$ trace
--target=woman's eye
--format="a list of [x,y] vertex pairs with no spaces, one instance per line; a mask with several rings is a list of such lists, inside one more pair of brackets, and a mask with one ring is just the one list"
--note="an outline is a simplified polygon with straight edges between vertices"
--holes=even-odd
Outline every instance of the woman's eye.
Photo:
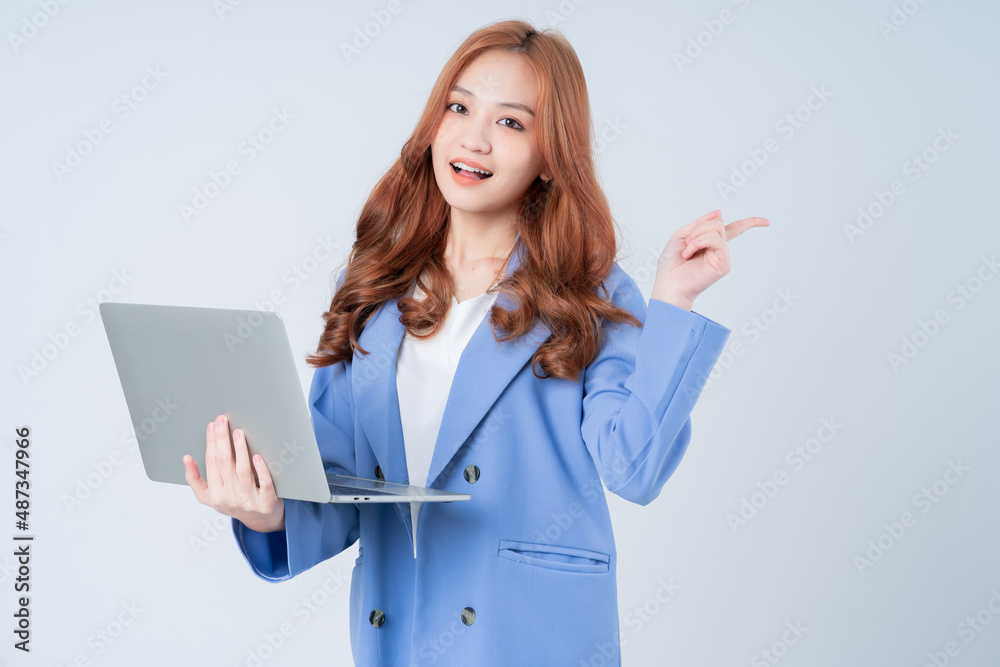
[[450,104],[446,107],[446,109],[450,109],[455,106],[458,106],[463,108],[464,110],[464,106],[460,103],[455,102]]
[[517,129],[522,130],[524,129],[522,125],[517,121],[515,119],[509,118],[505,118],[501,120],[501,122],[506,121],[510,121],[516,125],[516,127],[513,127],[509,125],[506,125],[506,127],[510,127],[513,129]]

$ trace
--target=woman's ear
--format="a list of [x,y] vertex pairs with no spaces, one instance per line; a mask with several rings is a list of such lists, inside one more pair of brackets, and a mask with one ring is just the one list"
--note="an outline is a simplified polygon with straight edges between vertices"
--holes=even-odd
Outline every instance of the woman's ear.
[[540,175],[541,181],[542,179],[544,183],[548,183],[551,179],[551,176],[547,173],[543,173]]

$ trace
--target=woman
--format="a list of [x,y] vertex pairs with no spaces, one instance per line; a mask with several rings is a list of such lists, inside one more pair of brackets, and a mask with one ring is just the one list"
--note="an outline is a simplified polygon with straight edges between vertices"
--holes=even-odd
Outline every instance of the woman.
[[238,546],[258,577],[275,582],[293,577],[360,541],[351,587],[351,645],[357,665],[619,665],[615,544],[602,483],[612,492],[644,506],[654,499],[677,466],[692,435],[689,415],[731,331],[691,310],[695,297],[730,270],[726,241],[767,220],[753,217],[725,225],[716,209],[676,231],[662,253],[648,309],[635,282],[616,263],[615,225],[596,176],[592,127],[584,75],[572,46],[556,31],[537,32],[525,21],[503,21],[474,32],[446,64],[402,156],[376,186],[361,214],[348,267],[339,275],[317,352],[307,360],[316,367],[308,400],[326,471],[469,493],[471,501],[424,504],[321,504],[276,498],[266,464],[256,455],[251,466],[244,437],[221,417],[207,429],[206,480],[185,456],[186,476],[198,500],[232,517]]

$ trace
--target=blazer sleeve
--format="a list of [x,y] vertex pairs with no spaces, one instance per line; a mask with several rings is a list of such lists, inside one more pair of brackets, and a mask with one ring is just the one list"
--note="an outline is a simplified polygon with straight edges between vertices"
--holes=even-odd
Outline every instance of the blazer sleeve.
[[691,438],[690,414],[732,330],[693,311],[688,311],[661,300],[650,299],[648,308],[634,280],[615,263],[612,275],[611,302],[633,313],[644,325],[640,328],[624,323],[606,321],[602,326],[602,341],[598,354],[585,370],[582,424],[583,440],[607,489],[631,502],[646,505],[656,498],[684,455]]
[[[239,549],[255,574],[264,580],[278,582],[291,578],[350,547],[359,537],[359,513],[356,503],[317,503],[285,498],[285,530],[263,533],[252,530],[236,519],[232,519],[233,530]],[[350,368],[346,360],[333,365],[317,368],[314,373],[309,394],[309,407],[313,426],[326,472],[357,476],[354,443],[354,406],[350,383]],[[337,289],[343,283],[343,270],[337,282]]]

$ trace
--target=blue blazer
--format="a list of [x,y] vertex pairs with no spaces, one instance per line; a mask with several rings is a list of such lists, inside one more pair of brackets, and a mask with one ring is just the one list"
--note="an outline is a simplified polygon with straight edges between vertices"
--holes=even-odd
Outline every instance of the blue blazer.
[[[690,414],[731,330],[699,314],[653,298],[647,306],[635,282],[615,263],[605,283],[613,303],[635,314],[644,326],[604,322],[599,353],[576,381],[534,377],[529,358],[551,332],[539,319],[527,336],[497,345],[485,317],[461,355],[447,401],[428,476],[429,487],[471,494],[471,501],[421,504],[415,560],[409,503],[323,504],[286,499],[284,531],[260,534],[233,519],[237,544],[256,576],[273,583],[289,579],[360,542],[350,590],[350,645],[357,665],[405,667],[413,665],[571,666],[620,664],[615,545],[604,489],[643,506],[655,499],[679,463],[691,438]],[[358,339],[369,354],[315,370],[308,398],[313,424],[326,471],[407,483],[407,469],[395,377],[396,355],[404,333],[396,298],[377,309]],[[505,270],[509,276],[522,261],[520,243]],[[494,303],[512,309],[511,296],[502,291]]]

